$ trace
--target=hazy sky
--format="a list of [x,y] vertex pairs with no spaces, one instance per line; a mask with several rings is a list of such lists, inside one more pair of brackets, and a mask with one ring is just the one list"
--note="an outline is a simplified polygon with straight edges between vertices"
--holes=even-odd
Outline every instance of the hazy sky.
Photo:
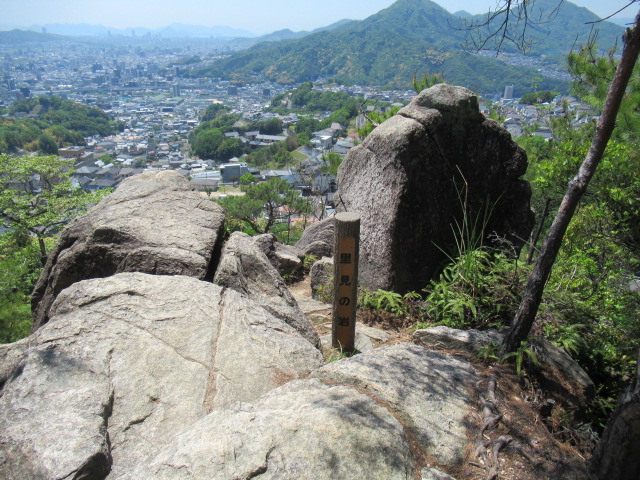
[[[84,23],[115,28],[141,27],[156,28],[175,23],[210,26],[227,26],[247,30],[259,35],[288,27],[294,31],[309,30],[328,25],[342,19],[361,20],[392,4],[394,0],[324,0],[320,2],[308,0],[88,0],[0,0],[0,24],[22,26],[62,23]],[[497,0],[435,0],[451,13],[462,10],[472,13],[483,13],[495,7]],[[627,0],[575,0],[575,4],[586,7],[600,16],[608,15],[628,4]],[[633,17],[638,9],[631,7],[619,16]]]

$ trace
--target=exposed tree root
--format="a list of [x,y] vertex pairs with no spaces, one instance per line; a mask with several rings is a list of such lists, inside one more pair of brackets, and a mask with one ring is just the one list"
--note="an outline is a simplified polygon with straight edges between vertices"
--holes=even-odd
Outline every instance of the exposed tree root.
[[469,464],[488,470],[487,476],[487,480],[494,480],[498,479],[499,473],[499,454],[505,447],[509,446],[519,453],[530,462],[534,465],[539,463],[532,455],[527,452],[508,435],[502,435],[497,438],[492,439],[487,432],[493,431],[504,417],[498,411],[498,401],[495,395],[496,383],[496,379],[495,375],[491,375],[488,379],[485,396],[481,395],[480,399],[482,406],[482,424],[476,437],[475,446],[475,457],[479,462],[470,461]]

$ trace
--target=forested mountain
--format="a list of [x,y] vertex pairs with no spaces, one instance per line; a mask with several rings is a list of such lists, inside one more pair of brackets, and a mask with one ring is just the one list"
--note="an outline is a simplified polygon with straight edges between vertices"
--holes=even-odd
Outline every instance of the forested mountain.
[[[299,39],[260,44],[216,62],[211,66],[185,73],[190,76],[209,76],[233,79],[248,79],[259,77],[283,83],[295,83],[324,77],[338,82],[398,86],[406,86],[415,73],[419,75],[425,72],[442,73],[449,82],[482,90],[496,87],[495,80],[500,80],[499,85],[513,83],[517,87],[530,86],[532,77],[540,75],[535,69],[509,66],[492,58],[481,58],[465,53],[462,47],[469,38],[469,33],[461,19],[430,0],[399,0],[393,5],[362,21],[345,24],[331,31],[324,31]],[[579,33],[581,39],[586,39],[591,28],[583,22],[597,19],[596,15],[565,1],[548,22],[532,26],[532,30],[543,38],[532,48],[535,53],[569,52]],[[622,32],[622,28],[606,22],[600,25],[599,42],[604,46],[612,45]],[[552,0],[538,0],[534,17],[548,18]],[[559,81],[543,80],[542,88],[562,89]]]
[[[586,44],[592,31],[592,27],[597,30],[597,41],[603,48],[609,48],[619,42],[623,30],[620,26],[608,21],[595,23],[600,18],[587,9],[566,1],[559,4],[558,0],[536,0],[528,11],[529,22],[524,37],[532,42],[529,49],[534,54],[565,54],[577,45]],[[466,25],[486,23],[487,14],[465,17]],[[489,30],[495,30],[499,24],[504,21],[504,15],[499,15],[491,22],[488,29],[481,29],[477,32],[483,36]],[[516,51],[516,46],[507,43],[503,44],[505,51]],[[524,24],[520,23],[520,27],[513,30],[514,35],[521,34]]]
[[344,19],[327,26],[318,28],[310,32],[308,31],[299,31],[295,32],[289,29],[285,29],[273,32],[272,33],[253,38],[243,37],[234,39],[229,42],[229,46],[234,49],[248,48],[260,43],[267,42],[275,42],[285,40],[299,39],[319,32],[330,31],[349,23],[357,21],[346,19]]

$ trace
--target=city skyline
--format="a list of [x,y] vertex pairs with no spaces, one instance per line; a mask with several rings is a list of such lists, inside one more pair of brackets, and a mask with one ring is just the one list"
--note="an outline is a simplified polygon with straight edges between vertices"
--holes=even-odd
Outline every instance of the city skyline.
[[[311,30],[329,25],[344,19],[361,20],[393,4],[395,0],[355,0],[347,3],[335,0],[327,0],[319,4],[308,1],[273,0],[269,2],[246,0],[239,9],[236,3],[205,0],[184,0],[178,3],[161,0],[113,0],[106,2],[99,0],[61,0],[54,2],[47,0],[24,0],[3,6],[2,28],[23,27],[51,24],[79,24],[100,25],[116,29],[143,28],[156,29],[178,23],[211,27],[222,26],[240,29],[259,35],[287,28],[294,31]],[[463,10],[473,14],[483,13],[495,8],[497,0],[436,0],[436,2],[451,13]],[[624,0],[605,1],[601,0],[576,0],[571,3],[585,7],[600,16],[611,15],[629,3]],[[630,8],[615,16],[626,18],[633,17],[638,9]]]

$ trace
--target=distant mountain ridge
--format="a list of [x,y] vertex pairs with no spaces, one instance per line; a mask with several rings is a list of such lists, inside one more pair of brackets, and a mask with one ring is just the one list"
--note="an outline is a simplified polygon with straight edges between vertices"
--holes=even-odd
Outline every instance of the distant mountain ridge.
[[16,30],[4,31],[0,31],[0,44],[9,44],[32,43],[43,43],[56,41],[57,42],[72,42],[73,40],[65,36],[53,34],[47,34],[31,31],[27,31],[15,29]]
[[327,26],[318,28],[310,32],[308,31],[301,31],[295,32],[289,29],[285,29],[273,32],[259,37],[251,38],[237,38],[231,41],[231,45],[237,48],[248,48],[262,42],[273,42],[303,38],[309,35],[325,31],[331,31],[342,26],[356,21],[354,20],[344,19]]
[[[154,32],[164,37],[217,38],[232,51],[238,52],[208,65],[196,65],[182,70],[182,75],[188,77],[216,77],[241,81],[266,80],[288,84],[324,79],[344,84],[359,84],[406,88],[414,75],[420,76],[425,73],[442,73],[447,81],[479,91],[499,91],[503,85],[512,84],[520,93],[530,91],[533,79],[543,75],[541,65],[522,60],[517,66],[507,64],[489,56],[471,55],[461,47],[470,37],[464,22],[482,21],[487,15],[473,15],[463,11],[452,14],[431,0],[398,0],[392,5],[361,21],[343,20],[311,32],[296,32],[286,29],[258,37],[253,36],[233,37],[247,32],[226,27],[209,27],[174,24]],[[565,0],[557,10],[558,0],[536,0],[531,16],[549,20],[529,25],[529,30],[538,37],[532,49],[538,55],[543,54],[559,63],[571,48],[587,41],[591,28],[584,23],[598,20],[598,16]],[[48,27],[48,34],[0,32],[0,43],[64,39]],[[624,28],[609,22],[598,23],[600,48],[608,48],[621,38]],[[102,35],[145,37],[149,29],[109,29],[99,26],[75,25],[76,32],[102,31]],[[566,91],[568,82],[544,77],[538,88]],[[512,45],[505,44],[502,49],[507,53],[516,51]]]
[[242,37],[256,37],[256,35],[248,31],[224,26],[215,26],[209,27],[198,25],[190,25],[175,23],[162,28],[154,29],[142,27],[136,27],[121,29],[106,27],[102,25],[90,25],[85,23],[79,24],[57,24],[53,24],[22,26],[21,27],[15,26],[10,27],[4,26],[5,28],[25,30],[29,31],[42,32],[44,28],[47,33],[54,34],[72,36],[106,36],[110,34],[115,35],[132,36],[133,33],[138,36],[142,36],[147,34],[158,35],[169,38],[178,37],[196,37],[200,38],[213,37],[231,38]]
[[318,32],[332,30],[354,20],[344,19],[330,25],[312,30],[295,32],[289,29],[285,29],[260,36],[246,30],[223,26],[207,26],[176,23],[156,29],[152,29],[144,27],[119,28],[112,28],[101,25],[92,25],[84,23],[78,24],[52,24],[21,26],[0,25],[0,31],[19,30],[39,33],[44,32],[51,34],[70,36],[106,36],[110,34],[115,35],[130,36],[134,35],[141,36],[148,34],[159,35],[169,38],[181,38],[188,37],[205,38],[209,37],[222,38],[239,38],[246,39],[249,46],[262,41],[274,41],[286,39],[300,38]]
[[[252,79],[257,76],[281,83],[294,83],[324,78],[340,83],[397,86],[409,86],[412,76],[427,73],[443,73],[448,81],[477,90],[482,90],[509,83],[522,88],[531,84],[533,78],[540,75],[536,69],[510,66],[491,58],[470,55],[461,49],[469,34],[460,18],[430,0],[398,0],[389,7],[361,21],[344,24],[329,32],[320,32],[302,38],[272,43],[261,43],[249,49],[238,52],[207,67],[194,70],[186,75]],[[578,42],[587,40],[590,28],[583,23],[599,19],[596,15],[583,8],[565,1],[549,22],[529,27],[544,38],[535,47],[538,53],[558,53],[570,50],[577,38]],[[604,21],[600,26],[599,42],[601,46],[611,46],[623,32],[623,28]],[[555,9],[556,0],[537,0],[536,7],[543,16],[551,8]],[[562,89],[566,87],[566,83],[544,79],[541,88]],[[514,49],[506,45],[506,51]]]
[[[555,54],[567,52],[577,45],[584,44],[588,41],[592,24],[598,31],[598,44],[604,48],[609,48],[619,41],[624,30],[620,26],[608,21],[595,24],[601,18],[587,9],[566,1],[559,5],[559,0],[537,0],[529,7],[528,14],[530,21],[527,35],[533,39],[533,43],[530,48],[533,53]],[[479,14],[465,20],[468,22],[485,22],[488,14]],[[496,28],[498,24],[504,20],[504,15],[496,18],[491,27]],[[505,50],[514,52],[515,48],[511,45],[505,44]]]

